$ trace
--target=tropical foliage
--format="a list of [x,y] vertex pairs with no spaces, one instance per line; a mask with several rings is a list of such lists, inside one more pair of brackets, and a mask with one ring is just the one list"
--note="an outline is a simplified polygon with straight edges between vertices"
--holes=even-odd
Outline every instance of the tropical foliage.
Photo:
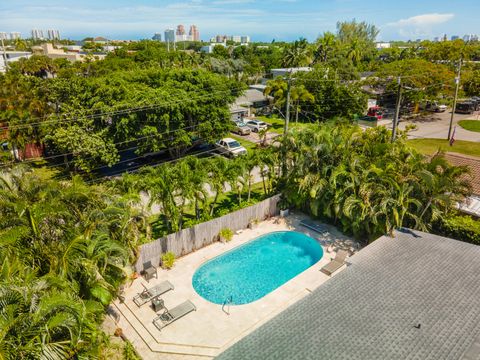
[[118,285],[129,275],[127,266],[135,257],[136,247],[143,235],[144,230],[130,199],[100,185],[89,186],[77,177],[69,181],[55,181],[50,173],[18,167],[0,174],[0,215],[2,219],[0,226],[0,325],[0,359],[62,359],[84,357],[98,357],[105,342],[104,335],[97,327],[104,314],[104,308],[116,295]]
[[370,129],[364,132],[357,127],[349,125],[324,125],[292,132],[286,139],[284,144],[287,158],[286,169],[284,176],[284,195],[291,204],[305,210],[338,226],[343,230],[366,242],[386,233],[391,233],[395,228],[406,226],[423,230],[430,230],[433,223],[442,218],[451,211],[456,203],[469,193],[469,184],[464,180],[465,168],[451,167],[440,154],[428,160],[407,145],[405,134],[395,143],[390,142],[390,133],[384,128]]

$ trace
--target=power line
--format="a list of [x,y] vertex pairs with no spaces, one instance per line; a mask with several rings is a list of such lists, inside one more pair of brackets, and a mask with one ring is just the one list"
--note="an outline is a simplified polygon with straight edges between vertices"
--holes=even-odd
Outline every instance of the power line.
[[[190,97],[186,98],[178,99],[174,101],[167,101],[162,103],[152,104],[146,106],[135,108],[130,108],[108,112],[96,114],[81,116],[83,115],[78,115],[72,118],[67,118],[47,120],[38,122],[9,126],[8,125],[13,122],[11,121],[6,122],[5,119],[1,120],[0,119],[0,123],[5,124],[7,122],[7,126],[0,127],[0,130],[10,130],[18,128],[27,128],[31,127],[35,125],[43,125],[60,122],[63,123],[81,120],[84,119],[92,119],[100,117],[108,116],[112,116],[132,113],[141,111],[150,110],[160,107],[176,104],[180,102],[185,102],[201,100],[212,96],[212,94],[222,94],[228,93],[233,91],[242,90],[242,88],[235,88],[226,91],[224,90],[219,90],[215,92],[195,97]],[[30,118],[34,120],[42,119],[39,117],[35,118]],[[52,115],[57,116],[59,115]]]
[[[120,145],[128,143],[158,136],[170,133],[188,129],[196,127],[198,127],[198,125],[194,125],[192,126],[186,127],[173,130],[161,133],[154,134],[130,140],[114,143],[111,144],[113,145]],[[40,160],[47,160],[70,155],[75,155],[75,152],[71,152],[67,153],[64,153],[51,156],[47,157],[42,157]],[[28,160],[21,162],[24,163],[30,163],[40,161],[38,160],[40,159],[31,159],[33,160]],[[5,166],[0,166],[0,169],[3,168],[9,167],[11,165],[3,165]]]

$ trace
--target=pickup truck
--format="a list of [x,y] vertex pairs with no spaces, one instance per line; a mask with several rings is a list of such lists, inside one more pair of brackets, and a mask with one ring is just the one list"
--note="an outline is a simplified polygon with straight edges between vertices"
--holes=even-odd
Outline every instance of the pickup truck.
[[238,156],[247,154],[247,150],[237,141],[235,139],[229,138],[225,138],[220,140],[214,145],[220,154],[230,157],[236,157]]

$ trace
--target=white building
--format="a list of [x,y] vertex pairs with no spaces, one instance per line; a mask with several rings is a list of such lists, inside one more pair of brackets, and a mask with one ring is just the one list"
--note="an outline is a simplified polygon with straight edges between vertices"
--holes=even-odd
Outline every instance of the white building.
[[[20,51],[6,51],[5,54],[1,53],[0,56],[0,73],[4,73],[6,70],[6,65],[17,61],[21,59],[22,58],[27,58],[31,57],[32,53],[28,52]],[[5,62],[4,54],[6,57],[7,64]]]
[[0,32],[0,40],[8,40],[8,38],[9,38],[7,33],[5,32]]
[[391,48],[391,44],[388,42],[377,42],[376,45],[376,49],[378,50],[382,49],[386,49]]
[[36,29],[32,29],[31,32],[31,36],[33,40],[45,40],[43,30]]
[[21,33],[19,32],[11,32],[10,35],[10,40],[14,40],[21,39]]
[[60,34],[58,30],[57,30],[49,29],[51,30],[47,30],[48,38],[48,39],[53,40],[59,40],[60,38]]
[[250,36],[241,36],[241,42],[242,44],[246,44],[250,43]]
[[205,53],[209,54],[213,53],[213,49],[217,46],[221,46],[226,47],[226,44],[224,43],[212,43],[212,44],[205,46],[201,47],[200,51]]

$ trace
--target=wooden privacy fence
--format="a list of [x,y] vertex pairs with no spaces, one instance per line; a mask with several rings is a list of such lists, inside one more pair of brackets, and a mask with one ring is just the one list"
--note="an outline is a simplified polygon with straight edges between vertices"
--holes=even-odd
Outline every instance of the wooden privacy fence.
[[218,235],[221,229],[226,228],[236,231],[247,228],[250,221],[256,219],[261,221],[267,217],[276,215],[278,212],[277,205],[281,195],[276,195],[254,205],[231,213],[226,215],[194,226],[166,236],[140,247],[140,255],[135,266],[137,272],[143,271],[143,264],[148,261],[151,261],[153,265],[159,265],[162,253],[173,252],[176,257],[183,256],[208,245],[218,240]]

